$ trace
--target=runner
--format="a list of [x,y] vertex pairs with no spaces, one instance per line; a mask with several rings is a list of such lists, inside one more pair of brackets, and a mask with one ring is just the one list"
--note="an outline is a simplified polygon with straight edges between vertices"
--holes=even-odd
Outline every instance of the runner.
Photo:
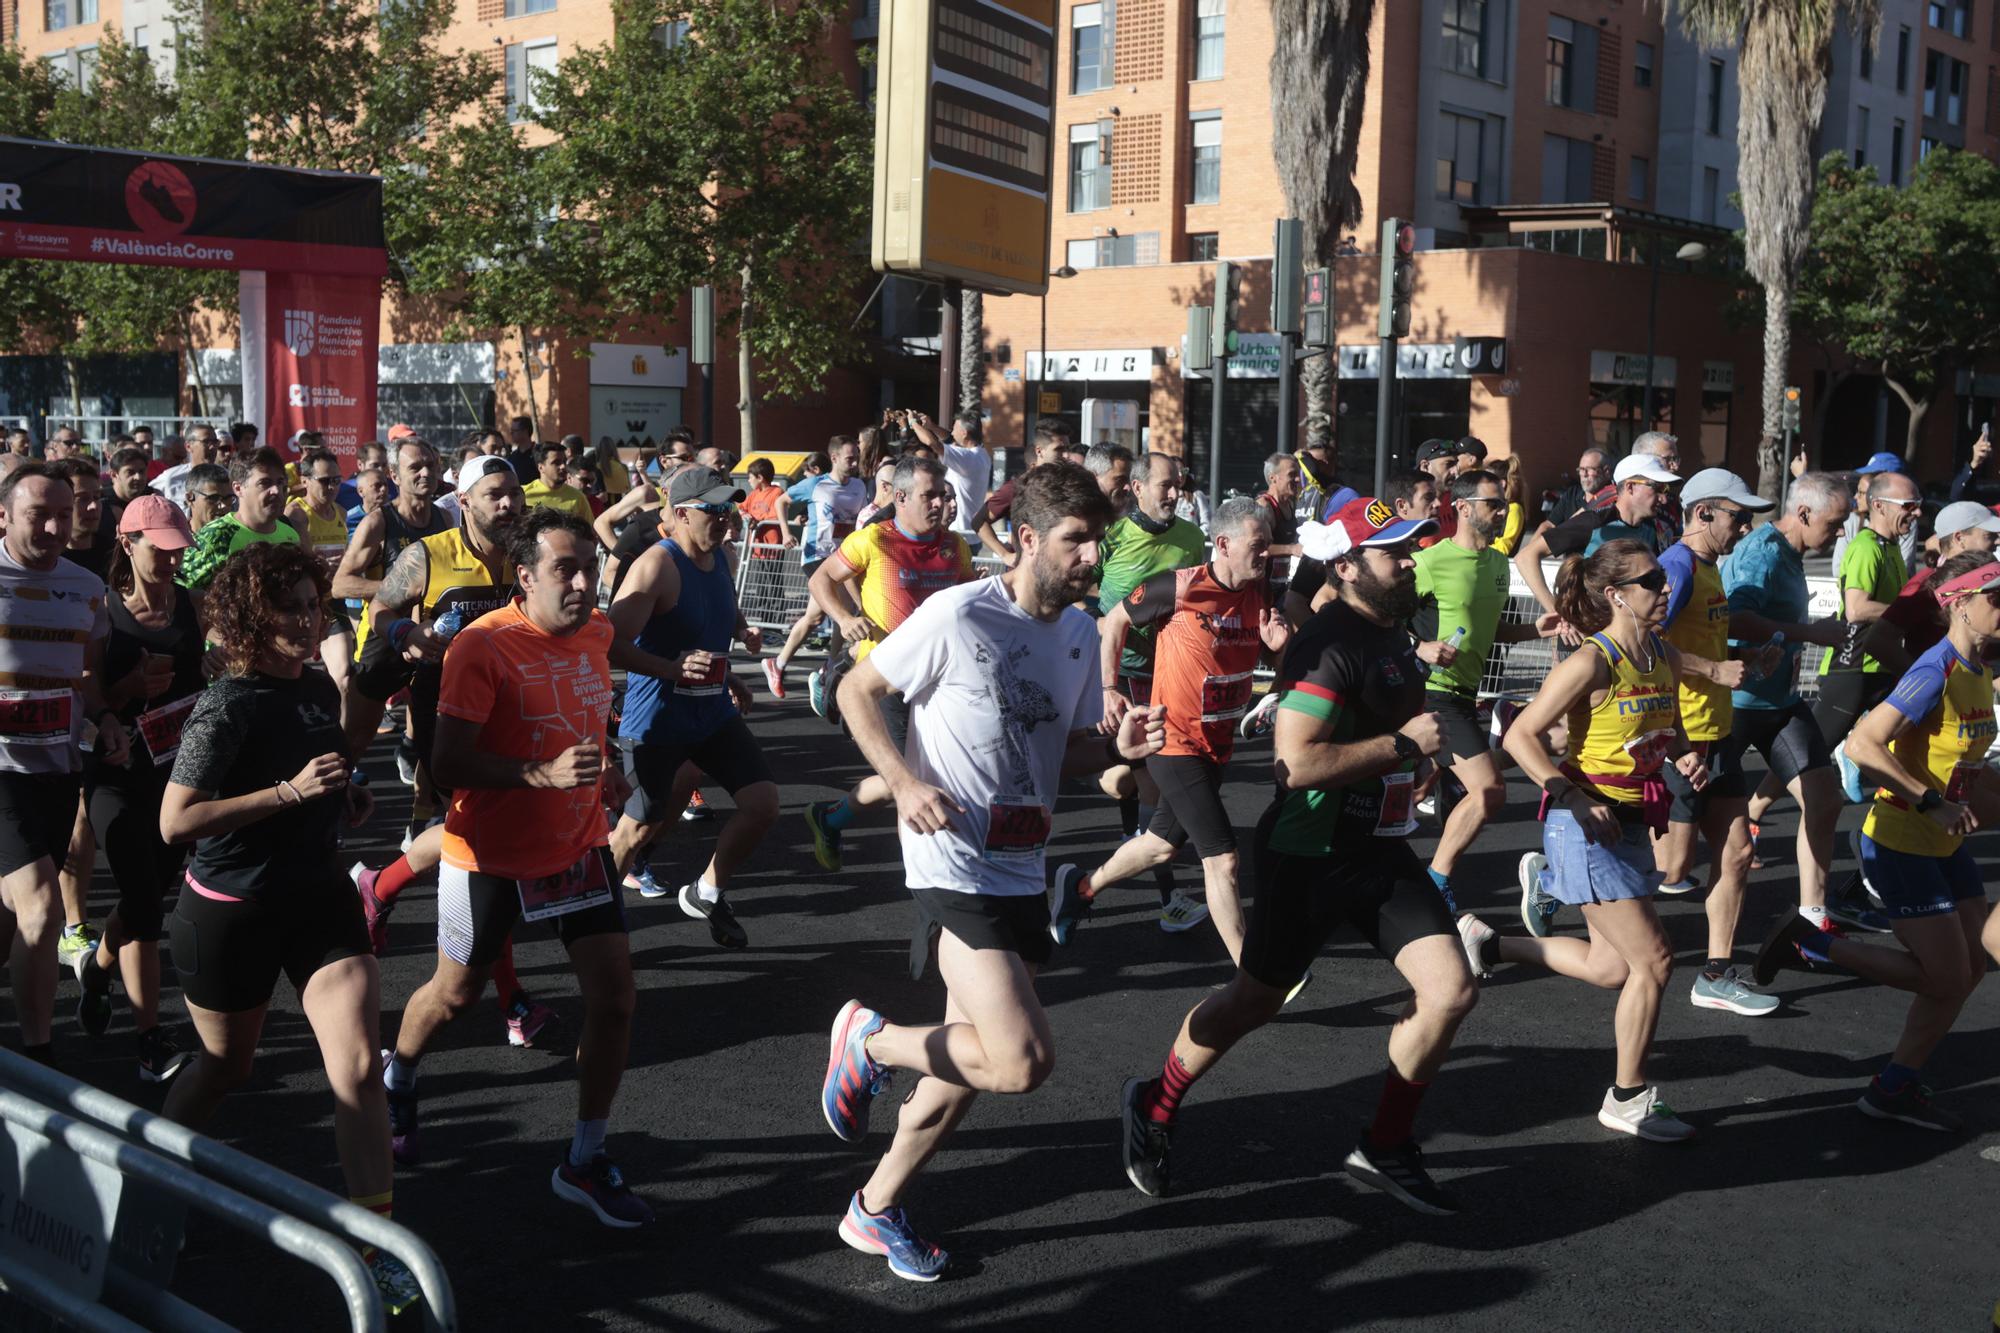
[[[303,537],[306,548],[319,559],[331,580],[344,560],[350,537],[347,513],[337,504],[337,494],[342,481],[339,464],[332,451],[318,447],[303,454],[298,465],[306,488],[305,495],[291,504],[284,516]],[[352,666],[353,628],[343,599],[330,598],[325,609],[321,660],[337,689],[344,694]]]
[[1100,490],[1112,504],[1115,517],[1129,513],[1132,497],[1132,476],[1135,466],[1132,452],[1121,445],[1100,442],[1089,447],[1085,454],[1084,466],[1097,479]]
[[[101,580],[105,578],[117,542],[111,527],[105,525],[101,478],[96,465],[87,455],[75,454],[50,464],[51,473],[69,484],[74,504],[70,541],[63,558]],[[60,967],[73,970],[79,958],[97,947],[100,935],[88,922],[88,894],[97,854],[97,842],[88,815],[87,803],[80,798],[73,820],[71,837],[59,878],[65,923],[56,949]]]
[[[261,543],[218,569],[203,607],[208,631],[227,659],[228,674],[201,693],[184,729],[160,812],[160,834],[170,843],[195,843],[170,929],[172,955],[200,1046],[197,1058],[172,1083],[160,1112],[169,1119],[200,1130],[227,1093],[248,1081],[279,974],[290,979],[317,1044],[333,1096],[336,1147],[350,1200],[387,1217],[392,1211],[393,1177],[387,1108],[377,1069],[379,977],[358,906],[335,866],[340,824],[362,824],[373,805],[365,787],[351,785],[335,689],[307,664],[319,652],[321,608],[330,591],[322,568],[297,545]],[[415,1301],[415,1281],[393,1256],[363,1252],[392,1309]]]
[[[971,551],[961,535],[944,526],[943,515],[949,485],[944,465],[933,459],[906,456],[895,464],[895,513],[893,521],[860,528],[814,573],[812,596],[835,621],[857,665],[930,596],[973,578]],[[841,800],[809,802],[805,814],[819,865],[830,873],[840,872],[842,832],[865,811],[888,804],[893,796],[885,779],[872,773]],[[883,722],[899,752],[907,750],[909,703],[893,694],[882,701]],[[826,716],[823,672],[814,671],[810,684],[815,710]]]
[[198,536],[205,528],[235,509],[237,502],[235,486],[226,467],[212,463],[198,466],[189,472],[186,510],[192,531]]
[[981,540],[975,517],[988,497],[993,467],[992,453],[981,443],[984,421],[981,412],[969,408],[954,415],[949,436],[943,434],[929,416],[919,411],[909,413],[908,421],[918,440],[934,448],[946,470],[957,518],[950,520],[951,528],[970,543]]
[[[1495,962],[1528,963],[1619,993],[1615,1019],[1616,1075],[1596,1117],[1605,1128],[1655,1142],[1684,1142],[1696,1133],[1662,1101],[1645,1068],[1674,956],[1654,909],[1647,830],[1665,816],[1659,771],[1670,763],[1695,793],[1708,785],[1707,764],[1682,735],[1676,702],[1679,652],[1655,633],[1668,611],[1668,576],[1644,544],[1622,539],[1605,543],[1589,557],[1570,556],[1558,577],[1558,610],[1565,623],[1588,636],[1583,647],[1559,664],[1508,729],[1502,743],[1529,779],[1542,787],[1547,892],[1582,911],[1590,939],[1503,936],[1468,912],[1458,922],[1473,972],[1488,977]],[[1549,750],[1543,732],[1567,718],[1567,754],[1559,763]]]
[[[936,593],[854,669],[840,688],[840,704],[864,756],[895,792],[905,876],[921,916],[913,953],[927,952],[932,927],[942,931],[937,957],[947,990],[944,1024],[904,1027],[851,999],[835,1017],[820,1109],[838,1138],[855,1143],[867,1134],[870,1105],[898,1067],[922,1076],[904,1102],[893,1142],[866,1183],[851,1198],[838,1229],[844,1243],[886,1257],[891,1274],[931,1282],[949,1265],[947,1252],[919,1236],[901,1205],[903,1192],[983,1092],[1026,1093],[1041,1085],[1054,1065],[1054,1038],[1033,981],[1049,954],[1043,854],[1062,777],[1093,772],[1109,762],[1138,763],[1160,749],[1164,723],[1149,707],[1132,708],[1113,737],[1102,736],[1096,628],[1074,605],[1090,588],[1110,506],[1090,473],[1063,463],[1037,467],[1024,476],[1011,507],[1020,560],[1011,572]],[[879,706],[893,690],[911,703],[910,737],[906,752],[895,748]]]
[[595,516],[584,493],[568,483],[571,466],[568,450],[561,443],[547,443],[536,447],[535,454],[537,475],[523,485],[523,506],[543,506],[555,508],[571,514],[589,524]]
[[[1262,469],[1266,487],[1258,499],[1270,511],[1273,542],[1271,554],[1277,562],[1277,569],[1288,576],[1292,560],[1298,556],[1299,521],[1296,514],[1302,469],[1296,457],[1290,453],[1279,452],[1266,457]],[[1286,579],[1274,576],[1281,585]]]
[[[1881,617],[1900,634],[1903,649],[1913,660],[1941,640],[1950,619],[1933,592],[1937,565],[1924,565],[1911,574],[1890,609]],[[1933,533],[1938,566],[1962,552],[1992,552],[2000,540],[2000,514],[1974,501],[1957,501],[1943,507],[1936,516]],[[1858,803],[1862,797],[1850,791],[1849,796]],[[1847,780],[1843,763],[1843,782]]]
[[78,1022],[93,1038],[107,1031],[112,1015],[110,987],[114,974],[123,982],[132,1011],[138,1071],[144,1081],[165,1082],[190,1058],[159,1020],[160,975],[159,942],[163,934],[163,898],[180,879],[187,852],[167,845],[160,836],[160,807],[183,727],[204,685],[204,641],[190,593],[173,582],[177,565],[194,538],[181,511],[160,496],[140,496],[126,505],[109,586],[109,636],[104,653],[105,697],[133,742],[127,764],[109,764],[93,753],[85,768],[86,804],[118,890],[118,903],[107,917],[102,939],[71,961],[81,987]]
[[585,1207],[605,1226],[630,1229],[653,1221],[653,1211],[629,1189],[604,1147],[612,1104],[626,1064],[635,999],[622,898],[606,849],[605,802],[625,795],[623,778],[605,763],[612,627],[595,606],[597,545],[587,524],[573,515],[540,506],[506,529],[509,562],[518,575],[522,595],[461,630],[445,662],[435,758],[441,781],[453,789],[439,887],[438,958],[434,975],[409,1001],[381,1076],[389,1094],[399,1160],[418,1157],[417,1062],[441,1028],[476,1002],[517,921],[550,921],[568,952],[585,1002],[577,1053],[578,1111],[571,1146],[550,1179],[556,1196]]
[[72,490],[55,465],[22,461],[0,476],[0,903],[13,917],[8,967],[23,1054],[52,1064],[51,1032],[62,920],[59,874],[75,831],[86,726],[96,725],[92,756],[99,763],[122,764],[129,753],[123,726],[104,698],[102,657],[109,626],[103,580],[63,558],[70,541],[74,507]]
[[[754,654],[761,649],[761,633],[746,626],[738,608],[730,561],[721,548],[727,521],[743,495],[723,473],[692,465],[676,474],[669,487],[672,531],[638,559],[611,606],[610,618],[620,641],[653,656],[656,668],[629,677],[619,728],[631,794],[610,841],[620,878],[680,811],[675,788],[688,762],[732,794],[737,808],[717,832],[714,852],[701,876],[680,888],[678,900],[684,914],[707,922],[714,942],[728,948],[746,948],[748,936],[723,896],[734,873],[776,821],[779,805],[777,785],[727,686],[729,643],[738,638]],[[836,473],[845,481],[841,459],[851,468],[857,448],[850,440],[836,454]]]
[[[1158,572],[1133,589],[1100,623],[1100,669],[1107,679],[1115,676],[1132,627],[1154,629],[1153,684],[1148,702],[1165,717],[1165,744],[1144,766],[1159,794],[1157,808],[1143,833],[1122,843],[1109,859],[1087,875],[1073,862],[1058,866],[1053,882],[1050,933],[1063,944],[1102,890],[1143,871],[1168,864],[1191,840],[1200,859],[1206,888],[1205,907],[1233,962],[1240,962],[1244,938],[1236,836],[1220,794],[1238,720],[1248,708],[1254,667],[1265,652],[1281,653],[1291,634],[1290,625],[1268,605],[1268,571],[1271,531],[1268,507],[1249,497],[1226,500],[1214,519],[1214,553],[1206,563]],[[1104,697],[1106,724],[1115,727],[1130,705],[1122,695],[1108,691]]]
[[[1604,508],[1588,507],[1566,520],[1526,538],[1513,559],[1522,579],[1546,612],[1558,609],[1543,572],[1542,562],[1549,557],[1590,556],[1608,540],[1635,540],[1651,553],[1665,548],[1653,519],[1657,508],[1667,496],[1667,488],[1681,479],[1650,456],[1636,453],[1620,460],[1613,472],[1615,500]],[[1564,627],[1562,638],[1574,647],[1582,638],[1573,627]]]
[[[1000,556],[1006,567],[1011,568],[1018,559],[1018,552],[1011,542],[999,536],[996,525],[1009,519],[1014,498],[1018,491],[1020,477],[1011,477],[989,493],[968,522],[982,544],[982,549]],[[1032,433],[1030,468],[1062,460],[1063,453],[1074,448],[1068,424],[1057,417],[1039,417]]]
[[183,585],[198,596],[204,593],[228,558],[249,545],[261,543],[301,544],[301,533],[283,519],[287,485],[283,459],[274,449],[258,448],[246,455],[240,454],[229,464],[229,476],[236,495],[236,509],[197,529],[195,544],[184,556],[181,577]]
[[1157,1077],[1128,1079],[1123,1088],[1121,1148],[1126,1174],[1138,1190],[1156,1197],[1169,1192],[1174,1117],[1194,1082],[1212,1069],[1236,1043],[1274,1018],[1336,928],[1351,926],[1409,982],[1414,994],[1388,1035],[1388,1068],[1373,1120],[1344,1161],[1347,1174],[1420,1212],[1445,1216],[1459,1210],[1458,1199],[1430,1179],[1412,1132],[1414,1116],[1460,1025],[1479,999],[1449,912],[1408,844],[1419,767],[1443,745],[1438,719],[1422,710],[1422,676],[1405,623],[1416,608],[1413,546],[1433,525],[1397,521],[1386,502],[1358,496],[1328,524],[1301,528],[1305,553],[1327,564],[1336,598],[1293,637],[1277,675],[1282,698],[1275,731],[1277,793],[1256,828],[1253,863],[1257,880],[1241,962],[1232,981],[1188,1013]]
[[1766,940],[1755,969],[1760,984],[1799,960],[1836,966],[1914,995],[1891,1059],[1856,1103],[1862,1114],[1937,1131],[1956,1132],[1964,1127],[1958,1116],[1936,1105],[1921,1079],[1922,1068],[1950,1028],[1986,969],[1979,942],[1989,914],[1983,878],[1964,837],[1992,817],[2000,797],[2000,778],[1985,764],[1995,737],[1993,668],[1986,663],[2000,648],[2000,564],[1977,552],[1957,555],[1938,569],[1935,587],[1951,621],[1945,639],[1925,652],[1898,682],[1886,701],[1863,717],[1848,744],[1852,757],[1879,786],[1864,824],[1861,845],[1864,873],[1884,903],[1902,950],[1823,933],[1798,916],[1786,914]]
[[[1416,469],[1430,476],[1436,494],[1441,497],[1450,493],[1451,483],[1457,471],[1461,452],[1457,441],[1433,437],[1426,440],[1419,446],[1415,461]],[[1455,510],[1441,508],[1437,528],[1432,538],[1420,544],[1426,547],[1448,539],[1453,535],[1456,518]]]
[[[829,470],[811,489],[808,530],[802,550],[803,570],[808,586],[822,562],[831,556],[854,527],[856,516],[868,497],[868,483],[854,474],[859,464],[859,445],[852,437],[837,434],[828,443]],[[793,624],[777,656],[763,661],[764,677],[773,696],[782,700],[786,695],[783,672],[825,614],[809,595],[806,608]]]

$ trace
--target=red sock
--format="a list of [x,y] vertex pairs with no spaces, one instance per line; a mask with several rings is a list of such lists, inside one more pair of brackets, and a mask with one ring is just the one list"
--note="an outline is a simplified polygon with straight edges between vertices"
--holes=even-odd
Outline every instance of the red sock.
[[380,871],[376,879],[374,888],[375,896],[385,905],[394,901],[405,887],[418,876],[418,872],[412,867],[407,855],[402,855]]
[[1140,1106],[1147,1118],[1156,1123],[1171,1124],[1180,1101],[1195,1080],[1195,1075],[1189,1072],[1177,1053],[1170,1050],[1159,1077],[1143,1090],[1139,1099]]
[[1414,1116],[1430,1083],[1406,1081],[1391,1069],[1387,1074],[1374,1119],[1368,1134],[1370,1144],[1382,1148],[1397,1147],[1411,1139]]
[[502,954],[493,966],[491,974],[497,997],[503,1010],[510,1008],[521,991],[513,961],[511,937],[503,945]]

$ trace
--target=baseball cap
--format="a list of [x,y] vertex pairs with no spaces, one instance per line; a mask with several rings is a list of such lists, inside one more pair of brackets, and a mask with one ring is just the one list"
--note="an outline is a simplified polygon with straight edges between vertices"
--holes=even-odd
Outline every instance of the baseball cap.
[[1937,514],[1934,525],[1934,534],[1940,538],[1975,529],[2000,533],[2000,515],[1975,501],[1959,501],[1944,506]]
[[1455,458],[1460,451],[1458,441],[1440,438],[1432,438],[1424,441],[1418,449],[1415,462],[1420,463],[1446,458]]
[[744,497],[744,491],[736,486],[728,476],[712,468],[691,465],[675,472],[669,487],[669,505],[675,508],[689,505],[740,502]]
[[[1680,498],[1684,507],[1703,500],[1727,500],[1747,510],[1760,513],[1772,509],[1776,503],[1756,495],[1739,476],[1723,468],[1706,468],[1695,474],[1683,486]],[[1996,531],[2000,531],[2000,525],[1996,525]]]
[[1613,475],[1614,485],[1621,486],[1630,480],[1637,479],[1663,484],[1679,482],[1678,475],[1670,471],[1657,459],[1649,455],[1632,454],[1617,462]]
[[1935,596],[1940,603],[1968,594],[1991,591],[2000,587],[2000,562],[1989,563],[1933,589]]
[[416,429],[405,423],[397,423],[390,427],[386,435],[386,442],[393,444],[403,439],[417,434]]
[[1308,522],[1300,527],[1300,542],[1303,553],[1322,562],[1329,561],[1358,548],[1390,546],[1410,541],[1437,530],[1435,520],[1399,520],[1388,502],[1364,496],[1352,500],[1336,512],[1327,524]]
[[515,476],[512,466],[504,459],[496,455],[485,455],[481,454],[468,459],[458,472],[455,488],[457,494],[463,496],[486,477],[504,472],[510,478]]
[[118,533],[142,535],[157,548],[170,551],[188,548],[194,543],[194,537],[187,518],[178,507],[164,497],[156,494],[145,494],[129,502],[123,510],[118,526]]
[[1884,451],[1872,454],[1865,464],[1856,470],[1856,475],[1863,475],[1890,472],[1902,472],[1904,462],[1899,454]]
[[1455,453],[1460,454],[1470,454],[1483,463],[1488,457],[1487,446],[1476,437],[1468,435],[1457,440],[1455,446]]

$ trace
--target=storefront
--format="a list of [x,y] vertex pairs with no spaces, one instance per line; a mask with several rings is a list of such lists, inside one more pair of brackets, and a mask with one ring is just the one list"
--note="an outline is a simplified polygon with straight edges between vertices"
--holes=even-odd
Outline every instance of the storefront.
[[622,448],[654,448],[670,429],[683,425],[683,400],[688,378],[688,349],[677,346],[592,343],[590,357],[590,442],[596,444],[609,441]]
[[[1470,433],[1472,368],[1460,365],[1456,343],[1400,343],[1397,348],[1397,373],[1388,472],[1412,469],[1417,448],[1428,438],[1456,438]],[[1377,436],[1381,350],[1379,343],[1338,347],[1336,406],[1336,458],[1340,481],[1365,492],[1373,489]]]
[[[1278,435],[1281,338],[1272,333],[1233,333],[1226,374],[1220,484],[1222,493],[1258,494],[1264,489],[1263,461],[1278,448]],[[1188,371],[1183,338],[1184,452],[1191,473],[1206,490],[1211,463],[1210,442],[1214,385],[1211,371]]]
[[1676,357],[1655,354],[1652,358],[1652,415],[1650,423],[1645,421],[1647,355],[1640,353],[1593,350],[1590,355],[1590,377],[1588,409],[1590,443],[1617,458],[1628,452],[1632,441],[1650,429],[1678,435],[1673,423],[1677,375]]
[[[496,354],[492,342],[385,344],[378,348],[376,439],[385,439],[391,425],[408,424],[444,451],[453,448],[464,434],[493,425]],[[202,349],[186,360],[186,385],[196,396],[197,414],[231,421],[243,419],[242,361],[236,349]]]
[[[1058,417],[1070,426],[1073,436],[1087,445],[1100,436],[1115,438],[1131,447],[1136,432],[1136,450],[1147,448],[1152,424],[1152,386],[1156,353],[1152,347],[1074,351],[1070,350],[1031,351],[1027,355],[1023,440],[1031,439],[1037,421],[1046,416]],[[1009,448],[1005,469],[1010,476],[1024,465],[1020,448]],[[1085,406],[1090,406],[1090,434],[1086,435]]]

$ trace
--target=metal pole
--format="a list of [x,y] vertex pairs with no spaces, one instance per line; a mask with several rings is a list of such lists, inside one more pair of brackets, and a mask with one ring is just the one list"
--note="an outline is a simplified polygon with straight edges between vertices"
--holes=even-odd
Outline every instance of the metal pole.
[[1657,234],[1652,238],[1645,371],[1645,384],[1642,397],[1642,418],[1639,429],[1641,433],[1653,430],[1653,393],[1657,304],[1660,269],[1660,238]]
[[943,284],[941,302],[940,363],[938,409],[935,419],[939,428],[949,433],[951,421],[957,409],[957,378],[959,354],[962,283],[953,279]]
[[1296,367],[1295,360],[1297,335],[1281,332],[1279,345],[1280,365],[1280,395],[1278,421],[1278,451],[1289,454],[1297,452],[1296,433]]
[[1033,466],[1034,456],[1032,437],[1026,435],[1026,424],[1029,420],[1027,409],[1032,403],[1034,419],[1038,422],[1040,411],[1039,395],[1042,378],[1046,372],[1047,310],[1047,290],[1046,285],[1039,300],[1040,312],[1040,325],[1037,362],[1032,368],[1036,373],[1024,380],[1024,436],[1026,444],[1023,469]]
[[1380,341],[1380,365],[1378,371],[1378,395],[1374,494],[1379,497],[1386,489],[1393,438],[1393,420],[1396,390],[1397,340],[1383,337]]
[[712,445],[717,442],[716,423],[714,408],[714,371],[712,363],[703,363],[700,368],[700,377],[701,417],[706,443]]
[[1209,471],[1209,494],[1211,516],[1217,511],[1222,503],[1221,480],[1222,445],[1225,387],[1228,357],[1226,353],[1214,357],[1212,368],[1212,396],[1210,430]]

